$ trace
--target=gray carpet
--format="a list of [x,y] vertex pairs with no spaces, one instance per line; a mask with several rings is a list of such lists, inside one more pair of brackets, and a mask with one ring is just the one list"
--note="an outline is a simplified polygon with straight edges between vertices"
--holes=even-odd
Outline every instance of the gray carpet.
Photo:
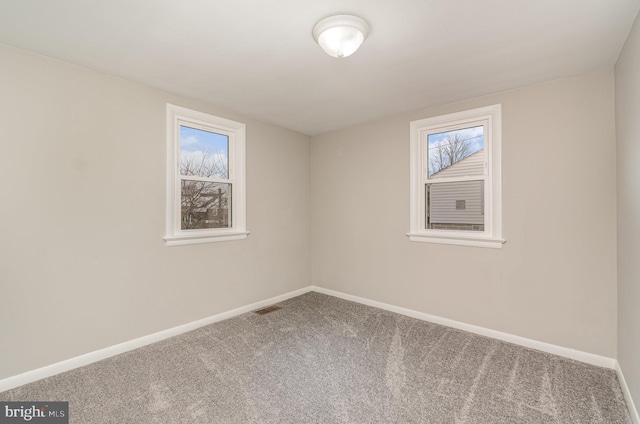
[[615,372],[605,369],[312,292],[281,303],[282,309],[265,315],[249,313],[69,372],[1,393],[0,400],[61,400],[70,402],[70,422],[79,424],[124,423],[428,423],[631,423]]

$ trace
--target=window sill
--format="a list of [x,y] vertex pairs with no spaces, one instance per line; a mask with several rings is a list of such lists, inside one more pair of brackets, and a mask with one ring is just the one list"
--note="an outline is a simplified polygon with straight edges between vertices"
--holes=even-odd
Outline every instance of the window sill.
[[164,236],[165,246],[174,246],[196,244],[219,242],[238,240],[246,239],[249,232],[247,231],[224,231],[226,232],[203,234],[184,235],[174,236]]
[[421,233],[406,233],[410,241],[415,242],[433,243],[440,244],[457,245],[479,247],[501,249],[506,240],[499,238],[483,237],[461,236],[436,235]]

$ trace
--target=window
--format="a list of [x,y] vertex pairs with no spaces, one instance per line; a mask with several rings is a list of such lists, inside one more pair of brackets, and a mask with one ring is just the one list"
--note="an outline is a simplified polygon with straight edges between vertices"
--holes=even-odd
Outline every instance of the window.
[[487,107],[410,122],[410,141],[411,167],[410,198],[411,202],[409,239],[412,241],[500,248],[504,242],[501,231],[501,105]]
[[245,124],[168,104],[167,109],[167,214],[165,242],[167,246],[243,239],[249,234],[246,230],[245,159]]

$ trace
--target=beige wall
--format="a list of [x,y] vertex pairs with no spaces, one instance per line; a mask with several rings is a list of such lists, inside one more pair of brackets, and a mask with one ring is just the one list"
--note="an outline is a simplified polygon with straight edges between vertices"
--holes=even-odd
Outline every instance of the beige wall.
[[618,180],[618,298],[618,360],[635,403],[640,406],[640,241],[640,56],[640,18],[638,16],[615,67],[616,91],[617,174]]
[[[407,114],[312,138],[312,281],[316,285],[512,334],[609,357],[616,357],[616,186],[613,70],[606,70]],[[409,121],[499,103],[503,106],[503,220],[506,243],[501,250],[409,242],[405,235],[409,229]]]
[[[180,97],[0,45],[0,179],[2,183],[0,215],[0,379],[258,301],[309,285],[309,137]],[[247,224],[251,233],[248,240],[167,248],[163,243],[165,211],[165,106],[168,102],[247,123]]]

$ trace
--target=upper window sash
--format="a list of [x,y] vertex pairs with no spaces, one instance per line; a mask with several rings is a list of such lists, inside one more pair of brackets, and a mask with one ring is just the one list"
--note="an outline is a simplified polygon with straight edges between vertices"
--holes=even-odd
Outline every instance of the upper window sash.
[[421,156],[423,168],[423,178],[424,182],[434,183],[450,181],[463,181],[468,178],[474,179],[474,180],[483,178],[489,175],[491,156],[491,143],[484,143],[483,147],[484,151],[483,156],[483,173],[472,175],[445,177],[439,177],[433,178],[429,176],[428,136],[436,134],[454,132],[452,131],[462,130],[473,127],[483,127],[483,140],[489,140],[488,130],[489,126],[489,120],[484,119],[482,120],[461,120],[454,125],[442,126],[434,125],[420,129],[421,151]]
[[181,161],[182,155],[180,143],[176,141],[175,157],[175,166],[177,178],[182,179],[228,183],[234,183],[234,173],[235,169],[234,162],[235,150],[235,134],[227,129],[223,128],[204,125],[200,123],[179,119],[177,123],[177,127],[176,140],[180,140],[180,134],[179,132],[181,127],[186,127],[220,135],[226,136],[228,141],[227,165],[227,178],[213,177],[206,177],[195,175],[189,175],[181,173]]

